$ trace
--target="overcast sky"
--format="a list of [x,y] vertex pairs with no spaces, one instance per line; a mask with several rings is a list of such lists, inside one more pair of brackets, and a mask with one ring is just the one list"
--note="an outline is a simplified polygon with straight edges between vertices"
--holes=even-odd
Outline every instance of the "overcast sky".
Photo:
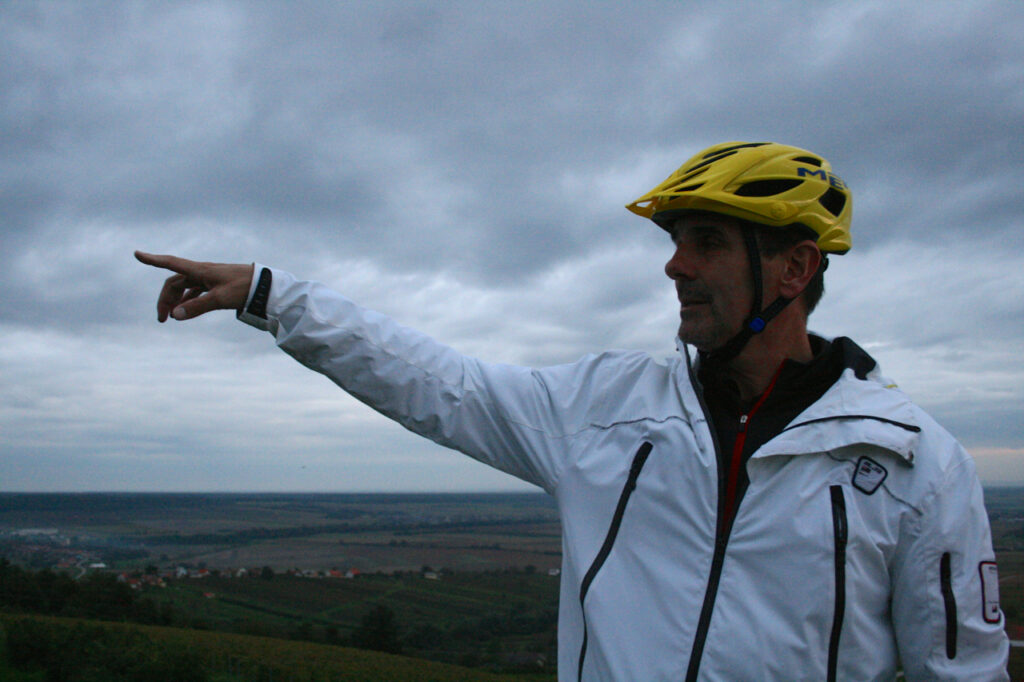
[[5,2],[0,9],[0,491],[227,491],[528,490],[526,485],[420,439],[372,412],[277,350],[271,338],[221,313],[187,323],[156,323],[155,298],[164,276],[133,261],[134,248],[204,260],[262,262],[319,281],[479,358],[532,365],[566,362],[606,348],[641,348],[660,358],[673,355],[678,306],[662,268],[671,251],[664,233],[622,208],[707,145],[730,140],[774,140],[823,154],[854,192],[854,250],[833,261],[812,330],[854,338],[910,396],[934,414],[974,455],[986,485],[1024,482],[1024,3],[1005,2],[380,2]]

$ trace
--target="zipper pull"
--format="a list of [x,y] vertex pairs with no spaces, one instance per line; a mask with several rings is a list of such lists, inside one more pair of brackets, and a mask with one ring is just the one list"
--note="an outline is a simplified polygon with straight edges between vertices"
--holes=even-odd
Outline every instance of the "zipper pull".
[[748,416],[749,415],[745,414],[740,417],[740,425],[744,425],[748,422]]

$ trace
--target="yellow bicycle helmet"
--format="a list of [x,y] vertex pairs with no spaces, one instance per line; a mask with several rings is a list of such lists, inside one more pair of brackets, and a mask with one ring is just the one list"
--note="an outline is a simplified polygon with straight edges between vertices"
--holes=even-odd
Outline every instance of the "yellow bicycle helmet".
[[851,248],[850,226],[852,213],[852,197],[846,183],[831,171],[831,165],[821,156],[795,147],[772,143],[728,142],[713,146],[697,154],[651,191],[626,206],[630,211],[652,220],[666,229],[681,212],[698,210],[724,214],[763,225],[777,227],[801,223],[818,235],[817,244],[823,253],[843,254]]

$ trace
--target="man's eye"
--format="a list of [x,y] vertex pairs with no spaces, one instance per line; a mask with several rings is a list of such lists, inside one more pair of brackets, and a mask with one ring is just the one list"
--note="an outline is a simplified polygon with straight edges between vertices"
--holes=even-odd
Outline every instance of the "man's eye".
[[696,240],[696,246],[703,251],[712,250],[721,246],[721,241],[716,235],[703,235]]
[[677,248],[681,246],[685,246],[697,252],[708,252],[716,250],[720,250],[728,247],[728,242],[724,235],[716,230],[710,229],[706,230],[680,231],[670,235],[674,244]]

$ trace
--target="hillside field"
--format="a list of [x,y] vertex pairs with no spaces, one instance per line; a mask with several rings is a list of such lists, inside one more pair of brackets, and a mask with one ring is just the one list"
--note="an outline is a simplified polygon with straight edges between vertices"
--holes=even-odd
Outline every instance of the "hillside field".
[[[542,494],[453,495],[126,494],[0,495],[0,557],[31,570],[52,570],[82,583],[91,576],[117,577],[134,598],[149,605],[150,622],[170,624],[217,638],[230,635],[259,636],[291,644],[325,645],[330,656],[358,645],[491,673],[554,675],[556,660],[556,629],[561,539],[554,501]],[[997,488],[985,490],[1000,577],[1001,603],[1011,640],[1024,640],[1024,489]],[[1024,681],[1024,648],[1011,649],[1011,679]]]

